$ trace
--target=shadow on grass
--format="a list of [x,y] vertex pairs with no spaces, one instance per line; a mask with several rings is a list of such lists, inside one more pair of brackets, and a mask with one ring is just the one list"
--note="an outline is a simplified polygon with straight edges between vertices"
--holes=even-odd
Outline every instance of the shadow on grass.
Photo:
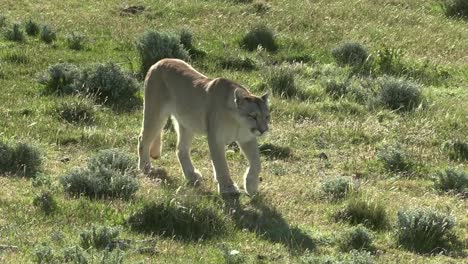
[[287,247],[288,251],[293,254],[300,254],[307,250],[310,251],[314,250],[316,246],[316,241],[303,231],[297,227],[291,227],[278,211],[270,205],[269,205],[259,196],[252,199],[249,205],[245,206],[240,206],[239,197],[232,196],[230,197],[223,197],[223,199],[231,217],[236,227],[240,229],[246,229],[256,234],[259,238],[267,240],[274,243],[280,243]]

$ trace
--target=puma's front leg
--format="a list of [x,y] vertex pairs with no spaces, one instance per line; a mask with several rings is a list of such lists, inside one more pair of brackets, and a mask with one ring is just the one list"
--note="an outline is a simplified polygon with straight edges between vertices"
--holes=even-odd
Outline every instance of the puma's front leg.
[[257,193],[259,184],[259,174],[261,170],[261,165],[259,151],[256,138],[249,141],[241,143],[239,142],[240,147],[248,160],[249,166],[246,171],[244,175],[244,187],[248,195],[254,195]]
[[214,169],[214,177],[218,184],[218,189],[219,193],[223,194],[232,193],[238,193],[238,189],[230,177],[228,165],[225,156],[225,144],[217,140],[215,135],[209,134],[208,137],[208,142],[212,161]]

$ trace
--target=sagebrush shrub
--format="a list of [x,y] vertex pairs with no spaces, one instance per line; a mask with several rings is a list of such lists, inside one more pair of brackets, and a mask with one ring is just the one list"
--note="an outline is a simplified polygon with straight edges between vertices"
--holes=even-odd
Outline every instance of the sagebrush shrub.
[[152,31],[147,31],[137,40],[136,45],[137,51],[138,51],[141,63],[140,71],[142,75],[146,75],[146,74],[151,66],[160,60],[166,58],[176,58],[184,60],[189,60],[189,55],[188,51],[184,49],[179,36],[175,34]]
[[450,159],[460,161],[464,161],[468,160],[468,142],[460,141],[462,140],[456,140],[454,141],[450,141],[446,143],[444,147],[448,150],[448,154]]
[[348,202],[344,209],[335,216],[339,219],[342,219],[348,221],[352,224],[361,224],[369,228],[374,229],[382,229],[386,228],[389,224],[388,217],[384,205],[379,202],[377,202],[370,200],[365,200],[362,198],[351,198]]
[[368,251],[373,249],[372,242],[372,236],[369,230],[361,225],[359,225],[349,230],[344,232],[340,239],[339,243],[340,249],[346,252],[353,250],[368,250]]
[[76,66],[72,64],[66,63],[61,63],[49,66],[47,70],[38,77],[38,83],[45,85],[42,91],[44,94],[65,95],[77,93],[82,89],[80,83],[82,74],[80,69]]
[[443,4],[445,9],[446,16],[453,17],[468,18],[468,1],[464,0],[445,0]]
[[128,218],[127,222],[132,230],[145,233],[159,235],[166,237],[174,238],[182,240],[191,240],[208,239],[215,236],[224,234],[226,230],[226,226],[218,213],[212,209],[204,207],[194,202],[189,202],[181,203],[175,200],[169,198],[158,203],[151,203],[146,205],[134,213]]
[[379,160],[382,162],[385,169],[392,172],[410,172],[413,166],[413,163],[406,152],[401,146],[397,145],[389,145],[379,150],[377,155]]
[[43,25],[41,28],[40,35],[40,39],[46,43],[49,44],[56,40],[56,34],[54,30],[49,26],[47,25]]
[[415,208],[417,209],[403,210],[398,212],[397,228],[396,232],[398,243],[406,249],[421,253],[430,253],[437,254],[449,249],[451,240],[454,238],[451,229],[454,227],[455,223],[454,219],[450,216],[442,214],[431,209],[427,209]]
[[227,69],[243,71],[249,71],[257,69],[255,61],[247,57],[222,57],[224,58],[220,58],[220,60],[219,64],[223,69]]
[[271,29],[264,25],[256,25],[241,39],[240,43],[241,47],[250,51],[256,50],[260,45],[264,49],[270,52],[274,52],[278,50],[278,45],[276,42],[275,35]]
[[14,23],[11,28],[6,30],[4,34],[6,39],[10,41],[12,41],[21,42],[25,40],[24,32],[23,31],[18,23]]
[[57,106],[55,111],[59,118],[69,123],[78,124],[87,124],[93,122],[95,118],[95,112],[93,104],[86,98],[73,98],[64,102]]
[[98,102],[120,107],[125,108],[130,107],[131,99],[135,99],[137,93],[140,88],[138,83],[134,78],[124,71],[115,63],[110,62],[103,64],[97,64],[82,71],[80,86],[83,91],[87,94],[94,95]]
[[389,77],[381,79],[380,84],[380,89],[378,97],[378,102],[382,105],[392,110],[403,112],[408,112],[413,110],[419,106],[423,102],[423,97],[420,86],[412,82],[402,79],[397,79],[392,77]]
[[37,36],[39,34],[40,30],[40,29],[39,25],[35,22],[31,20],[28,20],[25,24],[25,30],[27,34],[27,35],[32,36]]
[[332,49],[332,55],[337,63],[337,64],[342,66],[347,65],[358,67],[362,66],[367,59],[369,55],[368,51],[365,47],[358,43],[353,43],[347,42],[342,45]]
[[452,168],[448,168],[444,170],[437,173],[436,177],[435,188],[441,191],[446,192],[451,192],[459,194],[467,198],[468,194],[468,173],[464,171],[460,170],[456,170]]
[[116,240],[118,238],[120,231],[116,228],[105,226],[93,226],[91,229],[87,229],[80,233],[80,244],[82,248],[87,249],[94,248],[100,250],[105,249],[110,250],[114,249]]
[[27,143],[19,142],[12,146],[0,140],[0,174],[4,174],[15,175],[22,177],[26,177],[30,178],[36,176],[40,169],[42,164],[42,159],[41,154],[37,147]]
[[334,177],[336,178],[331,178],[326,180],[322,185],[322,189],[326,196],[334,200],[341,199],[343,198],[352,190],[353,186],[352,180],[348,177]]
[[54,212],[58,207],[54,197],[53,196],[50,192],[45,191],[34,197],[33,201],[33,205],[38,208],[47,215],[48,215]]
[[193,34],[189,29],[185,28],[183,28],[180,32],[180,42],[186,50],[190,50],[194,48],[193,45]]
[[75,32],[71,32],[73,33],[68,34],[66,38],[66,40],[68,48],[72,49],[73,50],[82,50],[85,46],[86,37],[83,34]]
[[288,98],[292,98],[300,95],[300,91],[295,81],[295,75],[294,71],[291,67],[285,66],[275,67],[269,70],[266,77],[268,86],[271,88],[273,94],[277,96]]
[[348,86],[347,84],[342,82],[338,82],[335,80],[328,80],[325,84],[325,92],[329,95],[335,99],[338,99],[344,97],[348,92]]
[[100,150],[89,159],[87,165],[89,169],[93,170],[97,170],[103,167],[109,169],[113,169],[118,171],[122,173],[128,173],[136,176],[137,169],[136,166],[136,161],[134,157],[118,149],[112,148],[114,149],[110,149]]

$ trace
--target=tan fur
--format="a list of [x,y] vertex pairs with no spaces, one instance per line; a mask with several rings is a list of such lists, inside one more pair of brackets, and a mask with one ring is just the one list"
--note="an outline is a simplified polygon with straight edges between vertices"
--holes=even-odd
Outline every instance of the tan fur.
[[237,188],[230,176],[228,167],[225,157],[225,145],[234,141],[238,143],[249,162],[249,166],[244,176],[244,185],[247,193],[253,196],[257,191],[259,182],[260,160],[256,137],[261,135],[268,130],[269,112],[267,105],[267,95],[260,97],[252,95],[247,89],[232,81],[222,78],[210,79],[198,72],[185,62],[175,59],[163,59],[151,67],[145,79],[144,112],[142,128],[138,143],[139,161],[139,167],[145,173],[149,173],[151,169],[150,155],[155,159],[160,157],[162,145],[161,140],[163,126],[171,115],[178,135],[177,155],[185,177],[191,183],[195,183],[201,180],[201,175],[193,166],[190,156],[190,147],[194,134],[203,134],[207,135],[215,177],[220,193],[227,193],[238,192]]

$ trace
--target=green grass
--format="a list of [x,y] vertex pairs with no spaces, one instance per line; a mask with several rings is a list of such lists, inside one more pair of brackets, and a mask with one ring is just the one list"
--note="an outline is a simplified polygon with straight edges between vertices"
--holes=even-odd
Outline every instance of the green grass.
[[[326,261],[392,263],[460,263],[467,254],[468,221],[464,196],[447,194],[434,187],[434,174],[449,167],[465,172],[468,168],[466,161],[468,80],[466,20],[447,17],[439,2],[430,0],[396,1],[275,1],[154,1],[142,0],[137,3],[146,7],[142,13],[121,17],[122,1],[59,1],[5,0],[1,3],[8,7],[0,16],[0,99],[0,139],[4,142],[30,142],[39,149],[42,157],[41,172],[33,179],[0,175],[0,244],[13,247],[0,250],[0,263],[27,263],[50,258],[61,263],[68,259],[122,259],[126,263],[217,263],[241,261],[248,263],[320,263]],[[199,188],[185,187],[181,170],[175,154],[176,134],[169,130],[165,133],[163,155],[155,164],[165,169],[168,178],[163,181],[138,176],[139,190],[127,199],[91,199],[84,196],[71,197],[62,188],[59,178],[76,167],[84,167],[88,159],[100,150],[115,148],[136,156],[136,144],[142,118],[141,89],[137,92],[136,105],[122,112],[96,101],[92,102],[92,122],[65,122],[58,114],[69,108],[81,121],[79,100],[64,90],[75,88],[69,83],[59,83],[47,94],[36,79],[52,65],[68,63],[82,69],[99,64],[114,63],[134,77],[140,77],[141,59],[135,44],[148,30],[178,35],[183,31],[183,40],[195,68],[210,77],[225,77],[235,80],[260,95],[269,90],[268,72],[275,67],[293,68],[295,90],[270,90],[272,118],[271,130],[260,140],[262,165],[260,195],[254,199],[242,195],[235,207],[217,195],[205,136],[194,139],[192,154],[194,163],[206,179]],[[324,198],[323,184],[336,176],[349,177],[365,203],[376,203],[385,209],[389,225],[372,232],[372,247],[378,254],[371,256],[354,252],[340,252],[339,239],[352,229],[353,221],[333,221],[333,216],[351,201],[350,194],[339,200]],[[396,231],[398,212],[417,207],[429,208],[451,215],[456,221],[451,231],[462,244],[439,255],[422,254],[399,246]],[[147,205],[160,204],[164,201],[165,217],[192,221],[193,225],[210,222],[207,216],[215,216],[216,226],[208,240],[197,234],[172,232],[182,239],[156,232],[139,232],[128,226],[128,219]],[[383,107],[373,107],[379,98],[380,80],[384,74],[406,79],[418,85],[422,101],[409,111],[398,111]],[[111,251],[80,248],[80,233],[95,226],[118,227],[118,241],[125,241],[129,248]],[[331,50],[344,43],[361,43],[368,52],[369,60],[377,64],[362,71],[335,64]],[[397,177],[399,173],[384,169],[378,155],[382,147],[400,143],[414,163],[410,173],[419,177]],[[238,43],[255,25],[264,25],[274,32],[277,49],[274,53],[259,49],[247,52]],[[40,25],[48,25],[57,35],[50,45],[41,41],[39,36],[24,35],[23,42],[8,41],[3,34],[17,23],[23,27],[29,19]],[[233,178],[240,184],[247,162],[240,151],[228,149],[227,158]],[[69,32],[80,32],[86,36],[85,48],[78,51],[69,49]],[[42,212],[48,205],[44,193],[53,197],[55,211],[49,215]],[[345,85],[343,91],[340,86],[326,88],[327,81]],[[291,91],[289,98],[282,98],[280,94]]]

